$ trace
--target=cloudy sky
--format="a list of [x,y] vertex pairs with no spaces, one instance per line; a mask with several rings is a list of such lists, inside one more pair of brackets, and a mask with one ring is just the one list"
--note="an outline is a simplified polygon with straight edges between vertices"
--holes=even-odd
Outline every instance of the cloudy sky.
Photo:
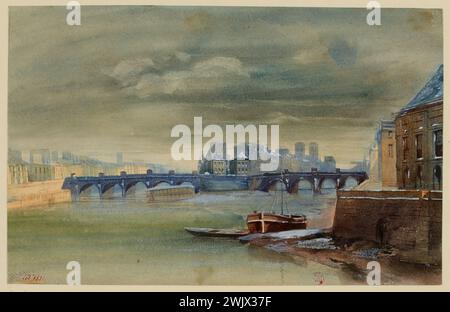
[[280,144],[292,150],[296,141],[318,142],[320,155],[334,155],[342,169],[362,158],[373,138],[377,121],[381,118],[388,118],[411,99],[443,61],[442,15],[440,10],[381,9],[381,26],[367,26],[365,9],[288,8],[126,7],[81,7],[81,26],[67,26],[65,7],[12,7],[10,11],[8,127],[10,147],[26,151],[35,148],[49,148],[53,150],[69,150],[107,160],[114,160],[116,151],[124,151],[125,160],[142,160],[163,163],[175,168],[189,170],[196,167],[194,162],[174,162],[170,160],[170,148],[175,139],[170,137],[171,128],[178,124],[193,125],[193,116],[202,116],[204,124],[280,124]]

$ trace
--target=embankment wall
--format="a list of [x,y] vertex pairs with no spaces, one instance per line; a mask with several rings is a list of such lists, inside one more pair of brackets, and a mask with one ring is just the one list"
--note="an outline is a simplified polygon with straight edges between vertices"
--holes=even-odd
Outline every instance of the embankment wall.
[[364,240],[375,241],[382,245],[390,245],[398,249],[401,260],[418,263],[426,263],[441,264],[442,228],[442,192],[436,191],[410,191],[406,190],[384,191],[351,190],[349,191],[337,191],[337,197],[336,208],[333,226],[333,233],[336,238],[350,240]]
[[48,181],[34,182],[23,184],[8,185],[7,195],[8,199],[7,208],[12,209],[32,207],[47,205],[55,203],[66,202],[71,201],[71,195],[69,190],[62,190],[61,187],[64,180],[52,180]]

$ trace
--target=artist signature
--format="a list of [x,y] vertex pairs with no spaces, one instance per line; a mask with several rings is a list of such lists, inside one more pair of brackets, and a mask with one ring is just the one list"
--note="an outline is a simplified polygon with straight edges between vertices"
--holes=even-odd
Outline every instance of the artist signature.
[[324,285],[325,283],[325,279],[322,272],[315,272],[314,275],[314,280],[317,285]]
[[21,282],[21,283],[30,284],[42,284],[44,281],[44,276],[40,274],[35,273],[19,272],[20,273],[15,273],[9,274],[9,280],[14,283]]

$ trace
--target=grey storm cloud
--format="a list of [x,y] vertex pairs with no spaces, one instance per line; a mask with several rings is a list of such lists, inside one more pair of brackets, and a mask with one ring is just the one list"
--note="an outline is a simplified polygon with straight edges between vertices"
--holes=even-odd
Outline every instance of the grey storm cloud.
[[357,55],[357,47],[351,47],[347,41],[341,39],[337,39],[337,40],[331,43],[328,49],[330,55],[336,63],[336,64],[344,66],[348,65],[352,65],[355,63]]
[[[165,95],[176,95],[187,96],[199,93],[207,93],[211,94],[230,86],[238,81],[246,81],[249,76],[248,72],[237,58],[217,56],[190,64],[189,68],[178,70],[173,69],[165,71],[157,68],[152,60],[148,58],[121,61],[114,69],[111,76],[119,82],[122,86],[127,87],[126,91],[131,95],[135,95],[141,98]],[[179,52],[174,55],[182,62],[189,62],[190,58],[188,53]]]
[[[388,118],[409,101],[443,60],[442,12],[438,10],[396,9],[382,9],[382,26],[367,26],[366,21],[367,9],[229,7],[82,6],[82,26],[65,25],[66,8],[62,7],[10,7],[8,106],[9,143],[12,148],[27,150],[34,148],[66,149],[110,159],[118,151],[123,151],[126,157],[166,163],[173,140],[169,132],[175,124],[192,125],[194,116],[203,116],[204,122],[222,125],[229,123],[280,123],[281,144],[292,149],[296,141],[318,141],[321,155],[334,155],[341,167],[361,158],[374,136],[374,128],[379,118]],[[190,163],[179,166],[185,169],[195,168],[195,163]]]

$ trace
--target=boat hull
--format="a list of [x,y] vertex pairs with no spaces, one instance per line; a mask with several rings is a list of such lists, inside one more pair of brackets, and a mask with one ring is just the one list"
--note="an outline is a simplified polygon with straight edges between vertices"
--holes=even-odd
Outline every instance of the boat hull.
[[270,213],[259,212],[247,215],[247,223],[248,229],[250,233],[259,233],[276,232],[292,230],[301,229],[306,229],[307,225],[307,221],[305,217],[300,215],[285,215]]
[[236,238],[250,234],[248,230],[232,229],[223,229],[201,228],[192,228],[186,227],[185,230],[190,233],[197,236],[218,237],[223,237]]

